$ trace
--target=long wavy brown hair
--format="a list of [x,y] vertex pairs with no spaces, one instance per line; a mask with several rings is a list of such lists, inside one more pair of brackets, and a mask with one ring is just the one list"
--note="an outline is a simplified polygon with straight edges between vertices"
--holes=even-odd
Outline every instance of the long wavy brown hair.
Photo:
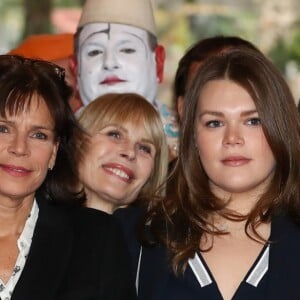
[[[205,233],[212,235],[225,233],[216,230],[211,222],[212,216],[216,214],[235,221],[246,220],[245,231],[251,238],[249,231],[254,232],[254,238],[262,239],[256,231],[257,226],[264,222],[270,222],[273,214],[281,211],[291,216],[296,223],[300,220],[300,130],[299,117],[294,99],[283,77],[268,59],[258,51],[244,48],[237,50],[233,49],[221,55],[210,58],[199,69],[185,97],[180,144],[179,158],[173,176],[173,192],[160,202],[156,203],[148,215],[147,222],[150,226],[152,232],[157,239],[166,245],[170,253],[172,266],[175,273],[184,272],[189,258],[193,257],[195,252],[199,250],[201,239]],[[201,163],[196,145],[196,122],[198,100],[205,85],[210,81],[224,79],[232,81],[244,88],[252,97],[261,120],[264,133],[276,161],[276,166],[273,178],[264,194],[263,193],[249,214],[241,215],[229,209],[226,204],[212,193],[209,187],[209,180]],[[200,249],[205,251],[210,249]]]

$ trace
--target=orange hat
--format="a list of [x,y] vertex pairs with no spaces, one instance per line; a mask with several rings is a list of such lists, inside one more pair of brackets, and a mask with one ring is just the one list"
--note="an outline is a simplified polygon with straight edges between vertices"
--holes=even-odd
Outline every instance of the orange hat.
[[16,55],[20,55],[29,58],[35,58],[50,61],[61,59],[69,56],[73,54],[73,40],[74,38],[72,33],[65,33],[63,34],[46,34],[34,35],[30,36],[23,41],[17,48],[11,50],[8,54]]

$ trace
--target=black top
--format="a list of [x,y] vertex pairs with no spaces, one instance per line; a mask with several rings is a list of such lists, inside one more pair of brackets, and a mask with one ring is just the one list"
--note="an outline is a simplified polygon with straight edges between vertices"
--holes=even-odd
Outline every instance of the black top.
[[[197,253],[196,258],[196,271],[192,270],[191,266],[188,267],[184,275],[185,276],[177,277],[171,273],[168,278],[164,289],[159,299],[206,299],[223,300],[222,296],[212,275],[200,253]],[[244,279],[241,283],[232,299],[237,300],[251,299],[260,300],[267,299],[266,296],[268,277],[269,273],[265,271],[263,267],[264,263],[264,258],[267,257],[269,247],[265,246],[263,250]],[[258,285],[256,285],[256,282],[251,282],[251,278],[255,277],[257,270],[262,277],[259,276]],[[199,276],[197,280],[196,274]],[[204,278],[201,278],[202,274]]]
[[141,246],[138,240],[138,236],[139,222],[141,221],[144,214],[144,210],[141,206],[132,205],[125,208],[120,208],[115,211],[113,215],[119,224],[123,232],[128,251],[130,255],[131,269],[133,277],[136,278],[137,269],[138,269],[140,250],[141,252]]
[[91,300],[136,299],[134,283],[130,273],[128,254],[121,231],[111,216],[96,210],[87,208],[74,208],[50,205],[43,199],[38,200],[39,214],[35,229],[29,254],[23,270],[12,296],[11,300]]
[[[258,300],[262,299],[279,300],[287,299],[292,300],[300,300],[300,228],[284,216],[276,216],[272,220],[270,241],[274,241],[269,246],[265,246],[250,270],[234,295],[233,300]],[[182,277],[175,277],[169,266],[167,252],[163,247],[159,246],[154,248],[144,249],[143,253],[139,278],[139,299],[148,300],[163,300],[167,299],[178,300],[193,300],[197,299],[214,300],[222,300],[221,295],[213,278],[200,253],[197,256],[198,265],[194,266],[200,273],[197,278],[190,265]]]

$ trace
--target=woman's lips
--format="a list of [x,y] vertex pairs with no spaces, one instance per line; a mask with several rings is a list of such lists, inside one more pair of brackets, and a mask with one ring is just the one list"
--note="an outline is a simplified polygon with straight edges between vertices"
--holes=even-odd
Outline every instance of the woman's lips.
[[134,179],[134,175],[133,171],[126,167],[122,165],[118,164],[111,163],[109,164],[105,164],[102,166],[105,171],[117,177],[123,181],[127,182],[127,183]]
[[28,175],[28,174],[32,172],[29,169],[19,166],[12,165],[0,164],[0,168],[6,172],[7,173],[15,177],[24,177]]
[[237,167],[240,166],[247,164],[251,159],[241,156],[231,156],[229,157],[224,158],[226,159],[221,160],[222,163],[227,166]]

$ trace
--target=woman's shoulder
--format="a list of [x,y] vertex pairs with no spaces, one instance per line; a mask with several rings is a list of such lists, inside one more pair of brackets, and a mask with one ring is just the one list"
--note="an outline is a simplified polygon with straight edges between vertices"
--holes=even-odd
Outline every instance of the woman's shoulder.
[[120,208],[116,210],[113,214],[114,218],[122,225],[127,226],[129,225],[128,222],[133,226],[135,226],[143,217],[146,211],[146,208],[142,206],[136,205],[131,205],[129,206],[124,208]]
[[[300,218],[299,220],[296,218],[291,216],[284,212],[280,211],[273,215],[272,220],[272,228],[271,233],[276,235],[277,236],[288,238],[292,235],[300,235]],[[300,240],[299,238],[299,242],[300,244]]]
[[[300,224],[293,218],[284,213],[280,213],[272,217],[271,234],[270,239],[272,248],[282,252],[291,253],[297,253],[297,257],[300,252]],[[300,266],[300,258],[299,260],[299,268]]]

